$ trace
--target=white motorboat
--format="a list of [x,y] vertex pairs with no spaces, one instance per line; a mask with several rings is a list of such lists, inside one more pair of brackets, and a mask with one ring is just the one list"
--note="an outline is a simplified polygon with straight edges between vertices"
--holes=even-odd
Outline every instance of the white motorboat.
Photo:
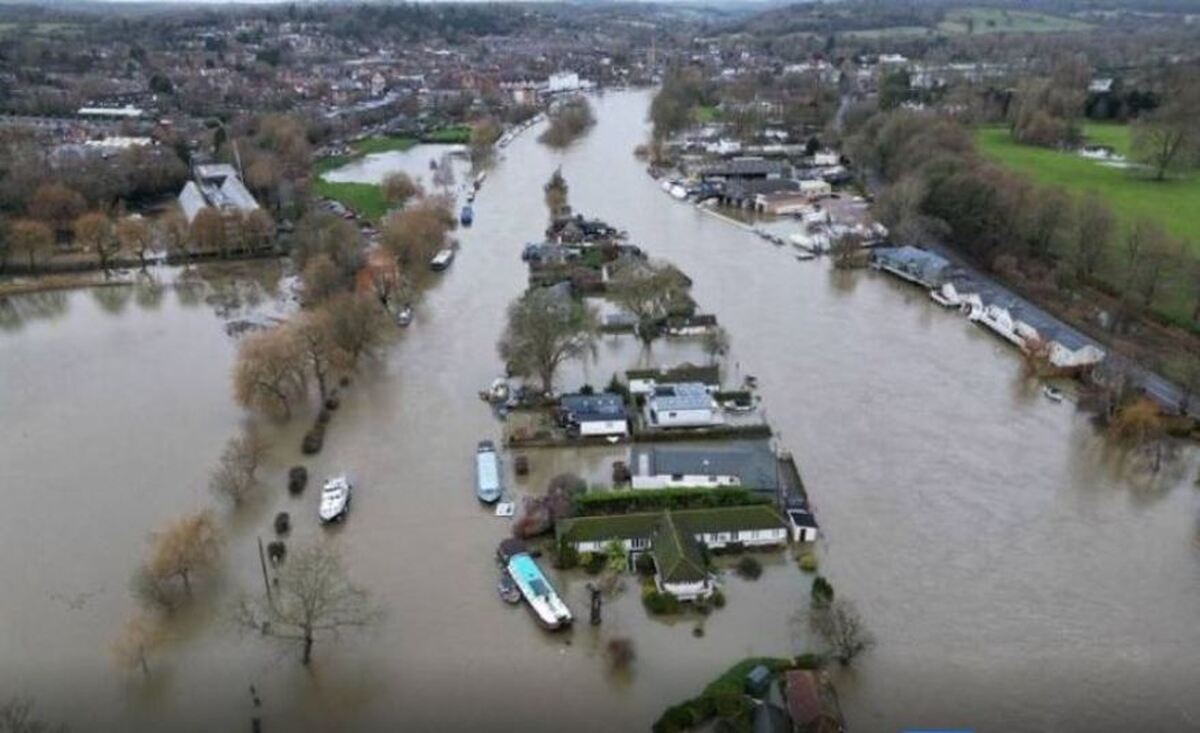
[[353,486],[348,476],[343,475],[329,479],[323,486],[320,499],[319,516],[322,523],[328,523],[342,520],[349,511]]
[[1065,397],[1064,393],[1059,389],[1051,385],[1045,385],[1042,390],[1045,397],[1051,401],[1057,403],[1063,401]]
[[443,271],[447,269],[453,260],[455,254],[452,248],[447,247],[438,251],[431,261],[430,264],[431,269],[435,271]]
[[396,315],[395,320],[398,326],[403,327],[410,325],[413,319],[413,308],[409,305],[405,305]]

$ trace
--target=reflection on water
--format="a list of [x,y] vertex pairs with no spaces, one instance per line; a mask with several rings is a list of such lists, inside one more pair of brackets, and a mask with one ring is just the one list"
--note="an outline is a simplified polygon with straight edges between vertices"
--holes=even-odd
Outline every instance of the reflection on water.
[[[274,264],[245,265],[241,284],[202,268],[158,273],[176,297],[145,298],[137,284],[114,316],[100,291],[43,294],[0,302],[1,491],[9,521],[0,534],[0,690],[28,691],[51,716],[81,730],[226,730],[246,727],[255,714],[268,730],[645,730],[665,705],[692,695],[736,658],[803,651],[811,645],[788,621],[805,608],[811,582],[786,555],[771,559],[758,582],[723,576],[729,605],[704,621],[704,638],[692,637],[695,618],[674,622],[646,617],[634,586],[604,607],[604,625],[550,636],[496,597],[493,551],[510,527],[473,500],[471,456],[478,439],[498,439],[502,428],[476,394],[502,370],[495,349],[506,305],[526,283],[519,249],[545,226],[541,185],[561,164],[575,208],[628,229],[633,241],[688,272],[703,310],[717,313],[733,339],[725,381],[757,375],[778,438],[799,460],[825,534],[818,548],[822,574],[858,605],[879,642],[858,668],[838,673],[841,699],[854,730],[957,726],[988,730],[1185,730],[1200,718],[1200,626],[1194,622],[1200,586],[1195,451],[1185,451],[1153,479],[1106,446],[1085,417],[1032,392],[1009,348],[959,317],[933,308],[922,294],[872,273],[834,273],[668,198],[629,153],[645,136],[646,93],[621,93],[597,100],[598,126],[566,152],[550,152],[529,133],[510,146],[478,196],[475,226],[459,232],[463,249],[384,360],[364,368],[344,397],[320,455],[306,460],[297,450],[311,413],[274,429],[262,499],[235,517],[226,515],[225,566],[209,594],[179,622],[175,640],[155,658],[153,683],[114,674],[107,650],[120,624],[135,611],[125,586],[151,531],[176,514],[215,504],[206,487],[208,471],[245,416],[229,400],[229,371],[236,345],[222,320],[266,317],[294,308],[284,271]],[[295,650],[232,630],[223,613],[238,592],[261,587],[256,539],[271,540],[270,519],[280,509],[292,513],[292,544],[325,540],[343,552],[350,573],[388,609],[386,620],[365,636],[319,641],[312,670],[299,666]],[[563,389],[601,385],[631,367],[708,361],[698,341],[660,342],[645,350],[633,338],[604,338],[593,361],[569,364],[559,378]],[[511,484],[519,495],[543,493],[551,476],[570,471],[602,484],[624,447],[529,452],[532,474]],[[317,526],[314,482],[352,470],[362,486],[347,524],[332,533]],[[610,675],[602,648],[613,635],[632,638],[638,656],[628,680]],[[572,608],[586,609],[588,575],[551,573]],[[313,482],[299,498],[284,490],[287,467],[307,464]],[[78,611],[52,599],[94,592]]]

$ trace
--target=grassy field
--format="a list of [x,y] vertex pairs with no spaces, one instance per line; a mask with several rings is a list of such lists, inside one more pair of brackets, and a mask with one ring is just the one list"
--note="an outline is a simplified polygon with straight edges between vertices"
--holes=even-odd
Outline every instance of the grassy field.
[[407,137],[392,137],[383,136],[364,139],[351,144],[352,154],[343,156],[334,156],[323,159],[314,165],[313,192],[319,196],[336,200],[356,211],[359,215],[374,221],[381,219],[388,210],[380,186],[374,184],[339,182],[331,182],[324,179],[323,174],[365,155],[385,152],[406,150],[417,144],[417,140]]
[[944,21],[939,25],[939,29],[948,33],[968,33],[970,20],[974,22],[973,32],[977,34],[990,33],[1033,33],[1078,31],[1090,29],[1091,25],[1079,20],[1037,12],[1009,10],[994,8],[967,8],[949,11]]
[[431,132],[423,136],[421,141],[426,143],[449,144],[466,144],[470,142],[471,129],[469,126],[461,125],[459,126],[445,127]]
[[935,27],[905,26],[850,31],[842,32],[843,36],[861,39],[875,39],[922,36],[936,33],[945,34],[965,34],[969,32],[978,35],[996,33],[1037,33],[1066,32],[1088,30],[1094,26],[1080,20],[1030,11],[1007,10],[994,8],[965,8],[948,11],[945,19]]
[[[1019,144],[1010,137],[1006,127],[981,127],[976,134],[976,141],[983,154],[1043,185],[1060,187],[1076,194],[1094,191],[1107,200],[1123,229],[1140,219],[1149,219],[1158,223],[1172,235],[1188,242],[1194,256],[1200,257],[1200,173],[1165,182],[1156,182],[1136,172],[1112,167],[1070,153]],[[1106,124],[1088,124],[1084,131],[1088,142],[1108,146],[1126,155],[1130,148],[1129,127],[1120,125]],[[1187,305],[1187,293],[1175,286],[1164,304],[1163,311],[1176,319],[1190,315]],[[1114,239],[1113,248],[1120,248],[1119,238]]]

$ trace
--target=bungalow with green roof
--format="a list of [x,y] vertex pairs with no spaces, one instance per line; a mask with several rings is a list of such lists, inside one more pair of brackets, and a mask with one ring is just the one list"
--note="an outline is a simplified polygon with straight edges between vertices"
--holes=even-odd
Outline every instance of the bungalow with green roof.
[[788,542],[788,525],[773,506],[762,504],[746,506],[572,518],[561,520],[556,524],[556,536],[560,545],[569,545],[579,552],[603,552],[610,543],[617,542],[631,555],[649,553],[655,560],[657,588],[682,600],[693,600],[710,596],[716,587],[705,563],[702,548],[719,549],[732,545],[751,546],[779,546]]

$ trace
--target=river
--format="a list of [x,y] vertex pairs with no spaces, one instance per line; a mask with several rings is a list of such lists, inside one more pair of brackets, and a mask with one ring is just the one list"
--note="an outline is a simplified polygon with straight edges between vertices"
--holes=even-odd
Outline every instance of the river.
[[[858,605],[879,643],[850,671],[836,674],[842,704],[852,730],[965,727],[977,730],[1194,730],[1200,722],[1200,623],[1200,494],[1191,486],[1198,460],[1190,450],[1152,480],[1107,449],[1081,412],[1043,399],[1010,349],[963,319],[935,308],[923,293],[872,273],[833,273],[824,261],[807,262],[664,195],[630,153],[645,135],[646,92],[621,92],[596,98],[597,127],[567,151],[550,151],[527,132],[506,149],[475,202],[476,225],[458,233],[463,248],[382,360],[362,368],[337,411],[321,455],[306,462],[315,478],[351,469],[362,486],[347,524],[328,532],[315,526],[315,490],[296,499],[282,488],[309,415],[274,431],[263,499],[235,514],[219,506],[204,484],[223,443],[246,418],[230,398],[229,373],[236,345],[223,326],[235,313],[179,288],[155,299],[80,291],[13,301],[0,331],[0,461],[5,509],[0,544],[0,695],[29,694],[43,717],[83,730],[245,730],[257,714],[267,730],[645,730],[664,706],[690,695],[742,656],[788,654],[804,647],[788,619],[805,604],[809,581],[784,555],[771,559],[758,582],[726,577],[729,605],[707,619],[704,638],[692,637],[692,623],[648,619],[633,588],[608,606],[599,631],[583,623],[568,635],[544,635],[526,614],[497,601],[492,552],[509,528],[470,497],[475,441],[500,436],[500,426],[475,395],[501,368],[494,349],[506,305],[525,285],[519,249],[544,228],[543,182],[561,165],[574,207],[628,229],[632,241],[686,270],[703,309],[717,313],[733,338],[729,369],[757,375],[776,436],[798,459],[822,527],[821,572]],[[302,669],[292,649],[239,633],[227,620],[233,597],[260,584],[256,544],[280,508],[293,512],[293,547],[316,538],[338,546],[354,579],[370,589],[387,614],[369,633],[318,642],[313,668]],[[224,569],[192,608],[171,622],[171,643],[153,658],[150,681],[114,670],[107,650],[122,621],[137,610],[125,587],[151,532],[172,516],[204,506],[217,506],[227,529]],[[567,369],[562,384],[603,383],[616,368],[700,356],[657,344],[648,352],[611,339],[601,346],[599,363]],[[638,656],[629,675],[612,676],[605,667],[602,644],[616,634],[632,638]],[[534,453],[529,492],[577,462],[568,454]],[[584,574],[554,577],[575,610],[585,610]],[[577,457],[587,474],[601,474],[611,456],[601,451]],[[286,307],[270,285],[258,310]]]

